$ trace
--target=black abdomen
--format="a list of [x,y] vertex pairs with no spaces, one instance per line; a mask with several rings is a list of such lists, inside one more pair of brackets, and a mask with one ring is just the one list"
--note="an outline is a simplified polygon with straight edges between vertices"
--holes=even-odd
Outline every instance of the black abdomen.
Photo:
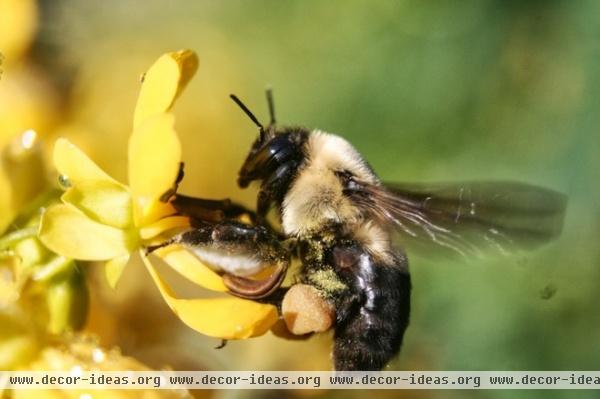
[[334,247],[333,252],[333,263],[337,273],[348,286],[348,293],[336,300],[336,320],[334,350],[335,370],[380,370],[399,352],[403,337],[409,321],[411,284],[407,266],[406,257],[400,254],[394,257],[393,264],[378,263],[358,246]]

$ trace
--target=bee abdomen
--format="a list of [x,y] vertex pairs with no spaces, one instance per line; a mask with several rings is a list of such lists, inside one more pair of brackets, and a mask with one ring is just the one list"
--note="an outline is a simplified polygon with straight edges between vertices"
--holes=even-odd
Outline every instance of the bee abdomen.
[[350,295],[340,298],[337,304],[335,335],[333,356],[336,370],[380,370],[399,352],[403,337],[409,321],[411,284],[405,256],[396,256],[395,261],[399,264],[391,265],[375,263],[371,257],[357,247],[334,248],[334,263],[340,276],[350,287]]

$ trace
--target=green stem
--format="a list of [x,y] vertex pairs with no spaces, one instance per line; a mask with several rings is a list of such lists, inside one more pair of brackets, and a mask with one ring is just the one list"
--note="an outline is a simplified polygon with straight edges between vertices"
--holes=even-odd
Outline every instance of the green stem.
[[36,281],[47,281],[64,271],[69,267],[73,266],[73,259],[60,256],[54,256],[51,260],[37,267],[35,271],[32,276],[32,279]]
[[25,239],[33,237],[37,235],[39,228],[40,227],[36,225],[25,228],[11,232],[0,238],[0,250],[4,250]]

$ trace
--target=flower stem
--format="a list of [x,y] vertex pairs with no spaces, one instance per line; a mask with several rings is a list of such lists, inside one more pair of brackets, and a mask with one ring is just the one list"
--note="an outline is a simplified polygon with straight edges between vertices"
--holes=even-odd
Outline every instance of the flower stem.
[[4,250],[17,243],[25,239],[33,237],[37,235],[40,226],[32,226],[11,232],[0,238],[0,250]]
[[73,266],[73,260],[62,256],[55,256],[49,261],[39,266],[32,276],[32,279],[36,281],[47,281],[64,271],[69,267]]

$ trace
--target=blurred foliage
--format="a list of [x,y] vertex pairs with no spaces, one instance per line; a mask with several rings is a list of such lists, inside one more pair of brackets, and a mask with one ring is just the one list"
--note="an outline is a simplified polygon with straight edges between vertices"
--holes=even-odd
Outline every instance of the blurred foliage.
[[[354,143],[384,180],[430,181],[514,179],[558,189],[571,197],[564,232],[559,240],[536,252],[486,261],[442,262],[411,258],[414,291],[412,316],[402,353],[392,367],[400,369],[458,370],[594,370],[600,357],[599,333],[600,219],[600,3],[596,1],[503,1],[499,0],[435,1],[246,1],[210,2],[109,0],[102,2],[57,1],[41,2],[39,33],[29,56],[67,100],[62,124],[40,123],[43,137],[67,136],[112,175],[125,182],[128,137],[132,121],[130,110],[139,90],[138,77],[159,54],[178,48],[192,48],[200,55],[200,71],[176,106],[178,131],[182,141],[187,174],[182,186],[183,193],[212,198],[233,197],[252,206],[256,191],[240,191],[235,184],[236,173],[255,134],[255,129],[227,97],[231,91],[242,97],[263,121],[267,114],[263,89],[267,83],[274,86],[278,121],[315,127],[342,135]],[[329,369],[330,336],[324,335],[293,343],[268,336],[231,344],[219,351],[211,349],[219,343],[190,331],[170,313],[140,265],[126,269],[120,291],[112,292],[100,278],[92,281],[90,319],[86,327],[108,345],[115,345],[153,367],[229,369]],[[495,398],[539,397],[536,391],[386,392],[389,397]],[[596,397],[593,392],[545,391],[545,398]],[[280,397],[279,393],[221,392],[220,397]],[[358,393],[298,392],[290,396],[362,396]],[[192,287],[172,276],[171,280],[192,295]]]
[[[97,370],[106,372],[127,370],[138,371],[146,371],[151,370],[137,360],[125,356],[116,348],[107,351],[102,348],[92,339],[84,337],[76,336],[68,343],[43,349],[27,368],[32,371],[70,371],[74,373],[81,371],[93,371]],[[187,390],[120,390],[116,389],[96,390],[91,389],[77,390],[50,389],[48,390],[16,390],[12,392],[12,399],[75,399],[90,398],[113,399],[188,399],[192,397]]]

